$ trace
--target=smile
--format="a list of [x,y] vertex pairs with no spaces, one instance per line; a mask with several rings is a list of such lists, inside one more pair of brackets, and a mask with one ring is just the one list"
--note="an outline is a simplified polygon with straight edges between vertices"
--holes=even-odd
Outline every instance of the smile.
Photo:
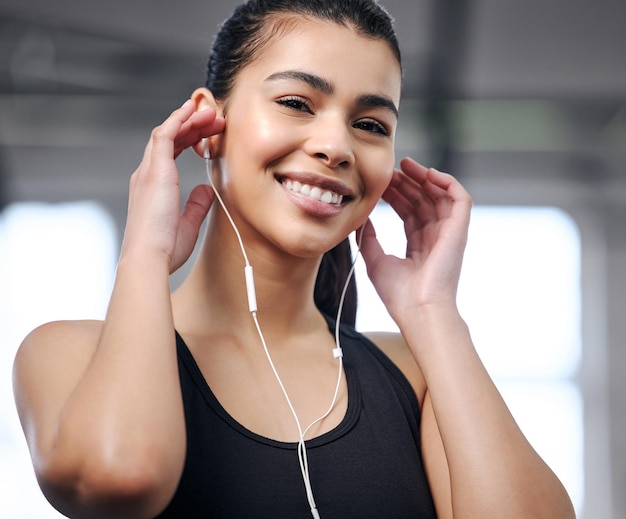
[[314,200],[329,204],[341,205],[344,196],[333,191],[320,188],[320,187],[311,185],[288,179],[284,179],[282,182],[283,186],[288,190],[305,196]]

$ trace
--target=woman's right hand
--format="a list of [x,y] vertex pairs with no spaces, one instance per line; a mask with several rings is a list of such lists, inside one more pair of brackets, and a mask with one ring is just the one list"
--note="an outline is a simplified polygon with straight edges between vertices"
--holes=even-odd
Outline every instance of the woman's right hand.
[[224,119],[216,117],[216,112],[212,108],[196,112],[193,102],[188,100],[161,124],[153,130],[140,164],[131,177],[127,223],[120,257],[147,254],[161,256],[168,264],[170,273],[176,271],[191,255],[197,239],[200,226],[206,215],[214,198],[214,193],[208,185],[198,185],[191,191],[181,215],[180,204],[179,173],[174,160],[185,150],[202,139],[223,132],[225,125]]

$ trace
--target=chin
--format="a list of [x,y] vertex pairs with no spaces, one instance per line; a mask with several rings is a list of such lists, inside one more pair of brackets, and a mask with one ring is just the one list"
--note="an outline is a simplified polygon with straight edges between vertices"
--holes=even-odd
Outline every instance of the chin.
[[327,236],[322,238],[316,237],[301,237],[297,239],[291,240],[287,242],[283,240],[280,244],[278,244],[281,249],[292,256],[303,259],[314,259],[318,258],[341,242],[343,238],[339,241],[333,240],[329,240]]

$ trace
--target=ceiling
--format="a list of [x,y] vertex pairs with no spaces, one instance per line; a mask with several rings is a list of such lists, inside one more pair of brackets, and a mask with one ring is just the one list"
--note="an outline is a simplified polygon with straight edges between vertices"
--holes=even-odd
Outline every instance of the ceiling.
[[[405,66],[403,105],[398,140],[399,153],[422,153],[445,167],[455,158],[467,153],[498,154],[556,153],[609,162],[602,171],[621,175],[626,144],[626,2],[620,0],[382,0],[395,18]],[[13,197],[24,197],[24,189],[33,189],[41,168],[28,162],[42,147],[49,158],[61,152],[87,150],[92,158],[131,143],[136,157],[136,143],[143,142],[151,128],[203,81],[205,63],[214,30],[239,1],[163,0],[0,0],[0,154],[5,156],[5,186],[13,185]],[[28,177],[32,184],[19,184]]]

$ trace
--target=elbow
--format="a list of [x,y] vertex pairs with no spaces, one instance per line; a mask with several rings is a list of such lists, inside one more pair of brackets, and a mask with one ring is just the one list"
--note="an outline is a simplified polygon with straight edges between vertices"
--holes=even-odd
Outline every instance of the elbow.
[[119,519],[146,519],[156,516],[167,504],[173,495],[175,488],[153,460],[119,459],[115,462],[105,459],[95,461],[93,458],[71,468],[65,463],[52,460],[48,463],[36,464],[36,474],[40,487],[46,498],[58,511],[69,517],[80,519],[95,519],[115,517]]

